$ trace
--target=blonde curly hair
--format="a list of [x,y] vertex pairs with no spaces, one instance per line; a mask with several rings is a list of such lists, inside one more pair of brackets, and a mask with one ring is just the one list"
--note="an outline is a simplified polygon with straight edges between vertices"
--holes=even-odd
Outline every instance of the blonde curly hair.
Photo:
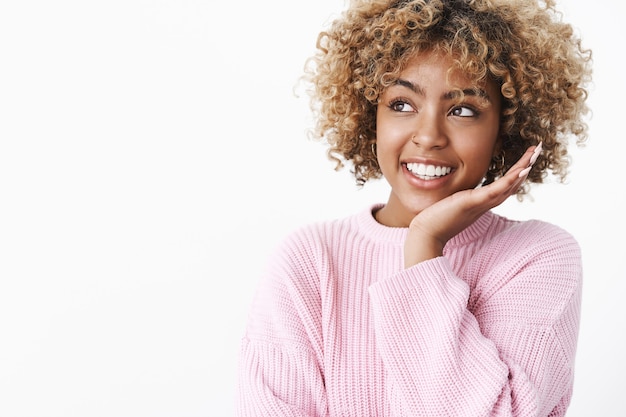
[[[493,182],[517,161],[528,147],[542,142],[544,150],[528,177],[529,182],[542,183],[550,171],[561,181],[565,179],[569,167],[568,139],[573,136],[579,146],[587,140],[587,125],[582,117],[588,112],[586,84],[590,81],[591,52],[583,48],[571,25],[562,22],[553,1],[516,0],[353,0],[349,8],[318,36],[316,53],[307,61],[304,78],[310,84],[311,106],[317,122],[310,132],[315,139],[324,139],[329,143],[328,155],[338,170],[350,161],[358,184],[362,185],[368,180],[382,177],[372,144],[376,142],[376,110],[379,97],[384,89],[395,82],[409,59],[417,53],[428,51],[444,52],[455,59],[455,68],[478,83],[491,79],[499,85],[502,96],[501,133],[503,162],[486,174],[483,184]],[[523,186],[518,192],[519,199],[529,190]]]

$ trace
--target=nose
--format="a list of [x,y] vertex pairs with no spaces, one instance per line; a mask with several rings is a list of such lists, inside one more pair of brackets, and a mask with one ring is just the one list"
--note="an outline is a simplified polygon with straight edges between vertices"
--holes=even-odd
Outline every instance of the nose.
[[434,112],[422,111],[416,121],[414,131],[411,139],[414,144],[424,149],[440,149],[446,146],[448,140],[443,127],[443,120]]

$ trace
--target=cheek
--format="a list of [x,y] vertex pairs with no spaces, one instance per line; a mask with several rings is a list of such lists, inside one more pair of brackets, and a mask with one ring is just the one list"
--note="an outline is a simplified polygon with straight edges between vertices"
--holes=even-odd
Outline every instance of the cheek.
[[466,163],[471,163],[472,170],[478,173],[484,173],[488,168],[496,148],[498,129],[489,129],[491,130],[477,132],[469,141],[462,141],[459,145],[458,152],[463,154]]
[[408,134],[406,126],[396,121],[392,121],[388,120],[384,117],[377,117],[377,142],[387,147],[397,147],[402,145],[406,140]]
[[377,136],[377,154],[380,161],[397,159],[402,150],[402,149],[406,142],[404,139],[405,135],[397,129],[389,128],[378,129]]
[[386,177],[388,177],[397,170],[398,163],[402,148],[402,142],[398,139],[399,137],[397,133],[392,130],[383,128],[377,131],[377,158],[379,167],[382,173]]

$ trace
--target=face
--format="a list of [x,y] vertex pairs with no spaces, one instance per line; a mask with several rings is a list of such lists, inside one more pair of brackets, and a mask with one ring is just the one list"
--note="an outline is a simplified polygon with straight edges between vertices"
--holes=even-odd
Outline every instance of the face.
[[[497,149],[501,103],[501,96],[496,84],[490,81],[484,85],[477,85],[460,74],[447,75],[452,62],[449,58],[432,53],[418,55],[411,59],[396,83],[383,90],[377,109],[377,157],[382,172],[392,189],[387,205],[382,209],[377,217],[384,225],[406,227],[419,212],[438,201],[460,190],[475,188],[482,180]],[[459,89],[465,93],[461,96]]]

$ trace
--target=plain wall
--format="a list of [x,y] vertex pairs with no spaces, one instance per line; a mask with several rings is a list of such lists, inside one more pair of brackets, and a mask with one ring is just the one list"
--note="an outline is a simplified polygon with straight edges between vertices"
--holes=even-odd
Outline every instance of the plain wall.
[[[383,180],[358,189],[348,171],[334,172],[322,144],[308,140],[305,131],[311,124],[306,96],[294,97],[293,89],[319,32],[344,6],[343,0],[296,2],[286,0],[222,2],[179,0],[112,0],[107,2],[26,0],[0,3],[0,415],[8,417],[163,416],[232,416],[238,343],[259,273],[271,250],[285,234],[304,223],[348,215],[387,198],[388,189]],[[574,399],[568,417],[619,415],[623,385],[626,317],[623,306],[625,288],[623,166],[626,143],[624,128],[623,21],[626,9],[619,0],[562,0],[560,8],[583,36],[584,45],[594,50],[595,74],[589,103],[594,111],[587,148],[571,150],[574,160],[568,184],[548,184],[533,189],[534,201],[509,201],[495,211],[516,218],[539,218],[556,223],[575,235],[583,248],[585,284]]]

